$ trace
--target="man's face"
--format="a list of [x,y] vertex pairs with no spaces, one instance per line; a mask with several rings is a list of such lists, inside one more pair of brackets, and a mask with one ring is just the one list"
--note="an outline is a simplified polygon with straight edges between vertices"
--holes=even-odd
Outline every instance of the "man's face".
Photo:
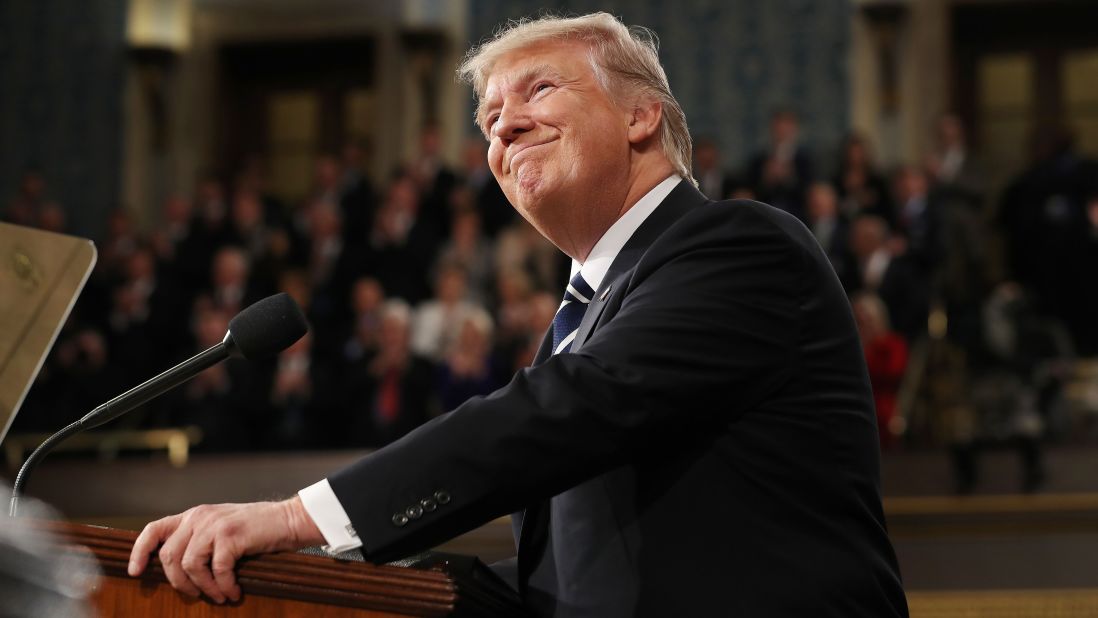
[[774,143],[779,144],[783,144],[796,139],[798,131],[798,124],[796,118],[787,114],[780,114],[772,119],[771,126],[771,132]]
[[503,56],[493,67],[485,89],[478,121],[490,141],[488,160],[490,168],[511,203],[534,227],[555,242],[593,233],[600,235],[619,214],[584,205],[613,202],[614,193],[627,185],[630,157],[628,130],[630,114],[614,103],[599,83],[588,58],[586,47],[580,43],[566,41],[539,43]]

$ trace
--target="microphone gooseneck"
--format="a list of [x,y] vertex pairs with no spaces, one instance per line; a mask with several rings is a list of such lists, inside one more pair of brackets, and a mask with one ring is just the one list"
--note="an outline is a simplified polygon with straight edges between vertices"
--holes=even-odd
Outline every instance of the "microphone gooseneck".
[[18,501],[30,471],[51,450],[63,440],[81,431],[102,425],[178,386],[204,370],[232,356],[253,360],[274,355],[293,344],[307,332],[307,324],[297,304],[285,293],[266,298],[246,308],[230,321],[229,330],[223,341],[203,351],[191,358],[99,406],[84,416],[49,437],[34,450],[20,469],[13,484],[9,514],[16,517]]

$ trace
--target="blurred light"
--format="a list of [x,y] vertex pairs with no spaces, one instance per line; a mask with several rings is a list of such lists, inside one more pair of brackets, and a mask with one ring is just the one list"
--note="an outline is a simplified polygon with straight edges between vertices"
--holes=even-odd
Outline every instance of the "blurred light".
[[453,0],[405,0],[401,5],[402,25],[416,27],[442,27],[454,21],[458,15],[464,14],[466,8],[465,3]]
[[947,314],[943,306],[939,304],[934,304],[931,308],[928,319],[928,332],[931,338],[937,340],[943,339],[946,335],[948,330],[948,319]]
[[191,38],[192,0],[130,0],[127,27],[127,41],[131,47],[164,49],[179,52],[189,47]]

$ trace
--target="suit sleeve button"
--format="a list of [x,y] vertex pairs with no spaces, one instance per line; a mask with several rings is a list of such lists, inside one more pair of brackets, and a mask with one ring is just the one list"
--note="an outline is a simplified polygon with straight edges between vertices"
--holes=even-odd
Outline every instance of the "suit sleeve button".
[[413,505],[408,507],[405,511],[405,515],[409,518],[414,520],[420,518],[423,514],[423,509],[418,505]]
[[392,518],[392,523],[398,527],[402,527],[408,523],[409,519],[404,513],[395,513]]
[[437,503],[434,498],[428,497],[428,498],[421,499],[419,503],[424,512],[429,512],[434,511],[437,507]]
[[439,505],[446,505],[451,501],[451,497],[449,493],[443,490],[439,490],[434,493],[434,497]]

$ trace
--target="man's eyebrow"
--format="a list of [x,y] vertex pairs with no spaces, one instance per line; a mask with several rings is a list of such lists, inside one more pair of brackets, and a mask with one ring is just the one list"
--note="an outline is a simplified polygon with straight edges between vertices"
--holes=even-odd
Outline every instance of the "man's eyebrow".
[[[523,69],[507,80],[507,82],[521,88],[527,84],[540,78],[563,79],[559,72],[551,65],[547,63],[528,67]],[[483,128],[485,117],[487,110],[486,99],[482,98],[478,100],[475,118],[477,125]]]

